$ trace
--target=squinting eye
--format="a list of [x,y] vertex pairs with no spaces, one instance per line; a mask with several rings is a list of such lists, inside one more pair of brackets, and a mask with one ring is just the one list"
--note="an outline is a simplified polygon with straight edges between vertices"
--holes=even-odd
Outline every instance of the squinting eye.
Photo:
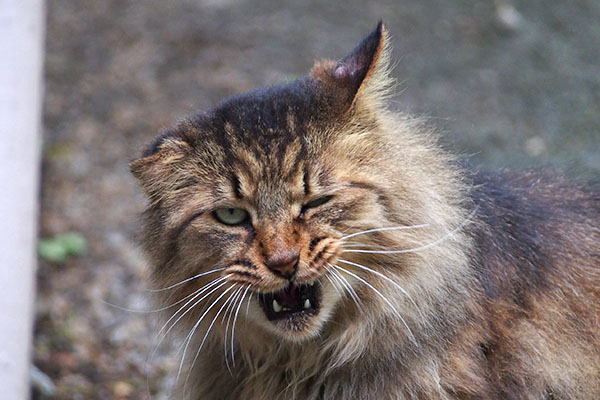
[[322,205],[328,202],[334,196],[326,196],[314,200],[310,202],[305,204],[302,208],[302,213],[304,213],[307,209],[312,208],[314,208]]
[[215,211],[214,214],[217,220],[222,223],[228,225],[239,225],[247,221],[249,217],[248,212],[243,209],[237,208],[223,208]]

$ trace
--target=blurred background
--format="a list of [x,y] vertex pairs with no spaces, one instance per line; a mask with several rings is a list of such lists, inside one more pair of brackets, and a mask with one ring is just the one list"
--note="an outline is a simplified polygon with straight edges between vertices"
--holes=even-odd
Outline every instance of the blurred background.
[[459,0],[346,1],[337,6],[319,0],[309,1],[192,0],[182,1],[146,0],[48,0],[45,76],[43,172],[38,281],[34,347],[35,399],[147,399],[146,387],[155,399],[166,398],[179,361],[168,346],[161,346],[153,360],[146,362],[156,343],[157,325],[151,315],[122,311],[103,303],[108,302],[127,308],[149,309],[144,290],[145,266],[135,240],[138,216],[145,202],[126,166],[160,130],[182,117],[212,106],[231,95],[259,86],[274,84],[306,74],[316,58],[341,58],[383,18],[393,41],[394,74],[401,83],[391,107],[427,117],[443,133],[446,146],[477,164],[491,169],[554,166],[565,170],[574,177],[599,178],[600,167],[600,1],[596,0],[501,0],[497,1]]

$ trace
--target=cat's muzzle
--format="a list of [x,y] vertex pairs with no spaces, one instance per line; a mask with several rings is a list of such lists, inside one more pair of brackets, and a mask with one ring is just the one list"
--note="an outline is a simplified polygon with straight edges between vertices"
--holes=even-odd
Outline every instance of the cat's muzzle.
[[319,310],[321,297],[321,289],[316,283],[311,285],[307,284],[303,284],[297,285],[291,282],[286,288],[278,292],[261,294],[260,297],[263,308],[267,317],[271,321],[285,319],[291,319],[312,314],[317,314]]

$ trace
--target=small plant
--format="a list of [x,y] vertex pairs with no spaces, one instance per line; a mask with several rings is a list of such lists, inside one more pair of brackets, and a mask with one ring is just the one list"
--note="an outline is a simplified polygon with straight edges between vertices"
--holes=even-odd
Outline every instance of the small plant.
[[87,249],[87,242],[81,234],[74,232],[69,232],[67,233],[59,234],[49,238],[40,239],[38,246],[38,253],[41,259],[56,263],[63,263],[67,261],[69,257],[84,255]]

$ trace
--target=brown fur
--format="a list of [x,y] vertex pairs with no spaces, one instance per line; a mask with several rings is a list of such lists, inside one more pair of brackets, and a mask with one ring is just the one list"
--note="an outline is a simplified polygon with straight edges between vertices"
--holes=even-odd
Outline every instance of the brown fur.
[[[430,129],[416,119],[388,111],[384,101],[393,83],[387,73],[389,52],[382,24],[342,61],[317,63],[309,76],[291,84],[260,90],[238,96],[163,133],[131,168],[149,197],[144,226],[144,241],[156,287],[167,287],[214,268],[225,268],[158,293],[160,304],[171,305],[221,276],[225,284],[196,306],[181,301],[167,316],[185,314],[179,323],[182,344],[202,314],[206,314],[192,338],[179,384],[179,397],[196,399],[600,399],[600,190],[576,185],[559,175],[541,172],[488,174],[466,170],[438,146]],[[318,314],[291,320],[268,322],[255,294],[281,291],[289,282],[269,266],[276,260],[286,260],[298,252],[295,283],[319,283],[323,294]],[[220,208],[242,208],[249,213],[248,222],[233,226],[221,224],[213,213]],[[328,264],[341,266],[360,303],[343,289]],[[416,225],[421,227],[367,233],[350,238],[359,248],[343,241],[345,235],[376,228]],[[405,250],[394,254],[351,252],[355,250]],[[306,205],[325,196],[334,196],[318,208]],[[233,340],[235,362],[223,348]],[[213,318],[215,324],[198,351]],[[231,321],[236,309],[241,310],[239,319]],[[369,267],[378,273],[365,271],[355,264]]]

